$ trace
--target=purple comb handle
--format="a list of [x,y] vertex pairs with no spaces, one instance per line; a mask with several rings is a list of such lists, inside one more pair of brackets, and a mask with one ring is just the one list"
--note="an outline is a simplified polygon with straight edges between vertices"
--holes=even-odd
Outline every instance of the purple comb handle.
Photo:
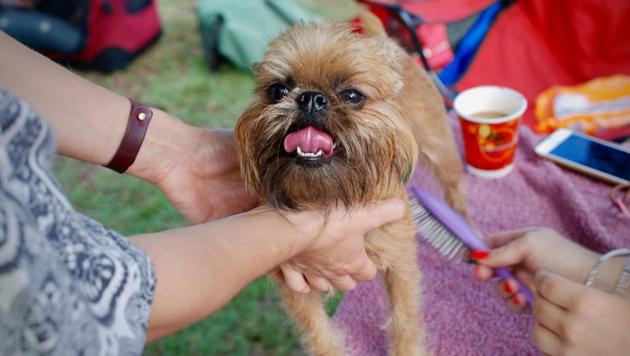
[[[458,238],[472,250],[489,250],[489,246],[478,235],[465,219],[444,202],[427,191],[415,186],[411,188],[420,203],[440,222],[454,235]],[[528,304],[532,304],[533,298],[532,294],[523,283],[518,282],[518,290],[525,298]],[[517,279],[505,268],[494,268],[495,274],[504,279]]]

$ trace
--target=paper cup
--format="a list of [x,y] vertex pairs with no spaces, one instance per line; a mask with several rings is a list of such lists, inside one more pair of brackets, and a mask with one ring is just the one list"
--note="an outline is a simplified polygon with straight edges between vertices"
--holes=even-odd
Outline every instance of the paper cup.
[[460,120],[467,166],[468,170],[475,175],[486,178],[499,178],[507,175],[512,171],[515,151],[518,139],[518,124],[527,107],[527,101],[520,93],[510,88],[495,86],[481,86],[466,90],[455,97],[454,108]]

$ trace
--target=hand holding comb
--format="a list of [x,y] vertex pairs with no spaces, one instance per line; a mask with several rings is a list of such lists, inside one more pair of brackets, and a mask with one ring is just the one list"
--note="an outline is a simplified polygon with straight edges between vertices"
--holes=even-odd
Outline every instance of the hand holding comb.
[[[423,238],[442,253],[450,258],[460,255],[468,248],[474,250],[489,250],[489,246],[476,232],[467,221],[443,201],[422,188],[412,187],[411,207],[414,218]],[[531,305],[533,298],[532,294],[523,283],[518,282],[518,291],[524,296],[527,303]],[[504,279],[517,279],[505,268],[497,268],[493,270],[496,275]]]

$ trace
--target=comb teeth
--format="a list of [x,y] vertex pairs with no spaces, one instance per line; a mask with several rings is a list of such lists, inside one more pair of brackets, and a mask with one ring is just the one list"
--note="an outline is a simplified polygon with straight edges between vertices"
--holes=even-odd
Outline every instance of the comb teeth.
[[453,234],[443,225],[425,208],[418,201],[415,197],[410,197],[410,206],[413,218],[420,233],[421,238],[428,242],[432,246],[441,254],[450,259],[454,259],[467,262],[469,250],[465,244]]

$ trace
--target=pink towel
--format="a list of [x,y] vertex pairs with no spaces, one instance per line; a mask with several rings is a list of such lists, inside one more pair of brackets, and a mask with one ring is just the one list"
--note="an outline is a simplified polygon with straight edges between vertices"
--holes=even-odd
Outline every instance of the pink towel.
[[[503,230],[534,226],[544,226],[553,228],[583,245],[599,252],[630,245],[630,219],[624,217],[618,209],[612,205],[608,195],[611,186],[561,168],[553,163],[537,157],[533,149],[539,138],[522,126],[514,171],[509,176],[495,180],[482,179],[467,173],[464,178],[472,217],[477,227],[485,234]],[[507,311],[503,301],[495,295],[494,282],[482,283],[473,278],[471,265],[446,259],[425,242],[421,242],[418,254],[418,261],[423,274],[422,286],[424,298],[423,317],[427,335],[427,344],[432,354],[439,355],[529,355],[538,354],[529,337],[533,319],[529,313],[517,315]],[[368,283],[363,283],[345,296],[334,317],[334,323],[345,335],[348,355],[366,356],[387,354],[387,337],[383,327],[388,315],[387,299],[381,280],[378,278]],[[410,183],[425,186],[436,186],[424,174],[417,173]],[[456,137],[460,138],[459,125],[454,125]]]

